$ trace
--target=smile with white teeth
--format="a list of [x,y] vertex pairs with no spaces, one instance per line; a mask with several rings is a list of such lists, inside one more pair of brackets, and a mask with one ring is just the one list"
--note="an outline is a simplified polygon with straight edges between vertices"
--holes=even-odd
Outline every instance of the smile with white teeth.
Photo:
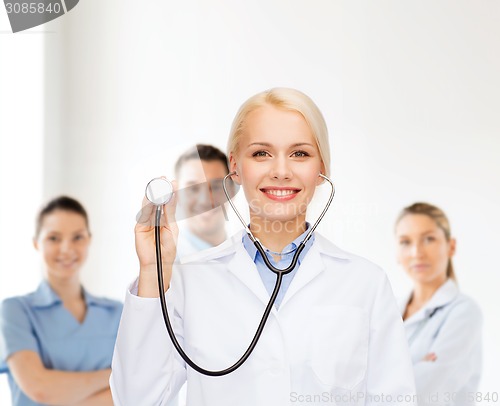
[[293,194],[298,192],[295,190],[265,190],[265,194],[266,193],[277,196],[285,196]]

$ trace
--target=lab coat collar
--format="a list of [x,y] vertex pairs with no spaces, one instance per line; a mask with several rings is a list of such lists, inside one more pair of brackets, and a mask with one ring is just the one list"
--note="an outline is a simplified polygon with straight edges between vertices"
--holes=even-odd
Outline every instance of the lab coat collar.
[[[245,231],[241,230],[223,243],[216,247],[190,257],[188,261],[208,261],[231,256],[227,264],[229,271],[239,279],[266,305],[269,300],[269,295],[259,275],[255,264],[243,245],[242,240]],[[322,255],[328,256],[343,260],[350,260],[352,256],[337,247],[319,234],[315,232],[315,240],[304,259],[287,292],[280,307],[281,309],[290,298],[325,269],[325,265]]]
[[230,272],[244,284],[266,305],[269,300],[269,296],[259,275],[255,264],[244,247],[242,240],[245,230],[241,230],[218,246],[209,249],[201,252],[186,256],[183,260],[183,263],[200,262],[206,263],[215,260],[221,260],[227,262],[227,266]]
[[249,288],[260,300],[262,303],[267,304],[269,301],[269,295],[257,270],[256,264],[253,261],[240,240],[238,245],[236,245],[236,251],[234,256],[230,260],[227,265],[230,272]]
[[314,244],[319,250],[320,254],[332,257],[337,259],[348,260],[353,259],[353,255],[339,248],[334,244],[319,233],[315,233],[316,239],[316,243]]
[[286,304],[294,295],[315,278],[325,271],[326,267],[323,256],[327,256],[345,261],[353,258],[352,255],[340,249],[324,237],[317,233],[315,233],[315,240],[302,262],[298,271],[291,283],[279,308],[283,308]]
[[313,244],[308,251],[301,263],[299,268],[290,285],[281,303],[280,308],[283,308],[294,295],[306,285],[324,271],[326,267],[322,258],[317,244]]
[[[201,252],[186,257],[186,262],[197,261],[206,261],[214,259],[218,259],[230,255],[235,254],[237,250],[240,246],[244,249],[242,242],[242,238],[246,230],[240,230],[231,237],[221,244],[217,246]],[[334,258],[348,260],[353,258],[352,254],[347,253],[336,246],[331,242],[320,234],[316,232],[314,234],[315,240],[313,247],[319,250],[320,254],[332,257]]]
[[[446,282],[438,288],[438,289],[427,303],[417,312],[405,321],[406,323],[410,324],[421,320],[428,317],[437,309],[445,306],[454,300],[458,296],[459,292],[458,286],[454,280],[449,277]],[[401,314],[404,314],[407,304],[411,297],[412,292],[409,293],[405,301],[400,302]]]

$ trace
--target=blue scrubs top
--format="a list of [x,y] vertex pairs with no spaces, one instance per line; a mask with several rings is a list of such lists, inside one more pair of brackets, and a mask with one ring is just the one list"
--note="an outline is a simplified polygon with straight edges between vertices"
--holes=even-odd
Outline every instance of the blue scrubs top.
[[20,389],[13,378],[6,363],[8,357],[18,351],[29,350],[37,352],[46,368],[67,371],[89,371],[110,368],[114,346],[123,304],[117,301],[96,297],[83,290],[87,311],[84,321],[80,324],[63,305],[61,300],[46,281],[43,281],[35,292],[22,296],[5,299],[2,303],[0,309],[0,372],[8,373],[13,405],[25,406],[38,404],[28,398]]

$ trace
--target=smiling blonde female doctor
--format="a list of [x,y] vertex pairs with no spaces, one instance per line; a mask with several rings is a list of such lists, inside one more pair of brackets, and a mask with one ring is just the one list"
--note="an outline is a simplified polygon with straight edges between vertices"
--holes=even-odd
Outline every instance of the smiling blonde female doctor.
[[[282,289],[257,347],[243,366],[231,374],[220,377],[208,377],[188,368],[173,348],[163,324],[157,290],[153,226],[140,223],[136,226],[136,248],[140,263],[140,276],[128,291],[114,354],[111,383],[115,405],[164,405],[188,379],[187,404],[195,406],[270,406],[326,404],[345,405],[414,404],[414,381],[402,320],[385,274],[380,268],[361,258],[343,251],[316,232],[299,257],[299,266],[284,278]],[[307,230],[306,209],[322,179],[319,174],[329,174],[329,146],[326,125],[319,109],[306,95],[293,89],[277,88],[257,94],[243,104],[234,120],[228,144],[231,170],[237,172],[232,178],[242,186],[249,205],[251,230],[262,243],[271,261],[280,268],[286,268]],[[247,348],[269,299],[276,276],[264,266],[262,259],[243,231],[222,244],[201,254],[191,262],[171,265],[175,256],[176,227],[173,221],[175,201],[167,205],[162,235],[166,296],[177,337],[187,353],[200,366],[213,370],[226,368],[237,360]]]

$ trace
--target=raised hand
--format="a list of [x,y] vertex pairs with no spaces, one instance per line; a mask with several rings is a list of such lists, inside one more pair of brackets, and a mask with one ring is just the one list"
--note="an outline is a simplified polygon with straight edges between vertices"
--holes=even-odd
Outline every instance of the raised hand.
[[[139,286],[138,292],[139,296],[148,297],[158,297],[157,269],[156,264],[155,225],[155,219],[157,207],[144,197],[141,211],[137,217],[137,223],[135,227],[135,245],[140,265]],[[178,229],[175,219],[175,213],[177,201],[176,194],[177,188],[177,184],[173,181],[174,195],[170,202],[162,207],[163,212],[161,218],[161,230],[160,235],[164,288],[167,290],[169,286],[172,273],[172,265],[176,256],[176,248],[178,233]]]

